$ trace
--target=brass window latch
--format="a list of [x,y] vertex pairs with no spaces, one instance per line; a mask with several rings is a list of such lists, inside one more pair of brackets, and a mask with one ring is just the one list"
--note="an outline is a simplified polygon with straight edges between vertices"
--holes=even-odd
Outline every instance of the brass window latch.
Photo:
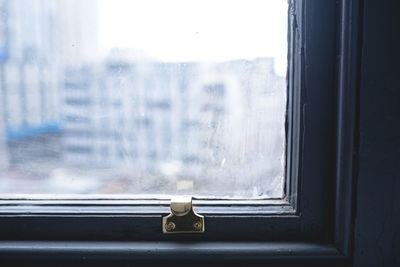
[[164,234],[169,234],[192,233],[205,233],[205,221],[204,216],[198,214],[193,210],[192,201],[192,197],[175,197],[171,199],[170,208],[172,213],[162,218],[162,230]]

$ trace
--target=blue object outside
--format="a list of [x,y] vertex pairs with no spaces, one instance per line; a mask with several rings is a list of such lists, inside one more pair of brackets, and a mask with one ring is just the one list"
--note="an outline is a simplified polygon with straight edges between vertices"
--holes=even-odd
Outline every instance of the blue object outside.
[[48,122],[43,124],[35,125],[23,125],[19,127],[7,129],[6,134],[7,141],[15,141],[20,139],[36,137],[43,134],[53,133],[57,133],[62,131],[62,127],[60,123],[58,122]]

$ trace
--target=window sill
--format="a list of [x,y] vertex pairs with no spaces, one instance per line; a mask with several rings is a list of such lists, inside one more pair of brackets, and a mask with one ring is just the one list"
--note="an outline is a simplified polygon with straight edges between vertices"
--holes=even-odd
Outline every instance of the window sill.
[[346,260],[347,258],[337,250],[335,246],[328,244],[297,242],[145,242],[85,241],[0,241],[0,258],[3,260],[17,260],[23,258],[23,260],[75,260],[80,261],[103,260],[157,261],[161,260],[186,261],[266,261],[271,260],[275,261],[286,260]]

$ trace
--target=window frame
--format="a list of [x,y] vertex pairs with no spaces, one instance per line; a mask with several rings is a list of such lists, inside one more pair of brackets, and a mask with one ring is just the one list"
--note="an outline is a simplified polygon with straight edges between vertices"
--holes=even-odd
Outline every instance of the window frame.
[[192,260],[230,260],[333,259],[348,260],[351,255],[353,180],[354,135],[356,118],[355,113],[358,63],[359,1],[348,1],[290,0],[290,39],[294,40],[288,48],[293,57],[289,64],[288,117],[287,131],[288,137],[288,174],[291,178],[286,188],[288,197],[286,201],[274,200],[259,202],[258,206],[250,202],[233,203],[237,210],[232,209],[232,202],[227,201],[205,202],[195,202],[197,211],[206,216],[206,233],[202,235],[163,235],[161,229],[161,217],[169,213],[169,203],[165,200],[146,201],[126,199],[113,200],[107,199],[55,200],[25,199],[4,199],[0,201],[0,256],[5,259],[15,259],[23,253],[25,259],[42,259],[50,257],[57,259],[116,259],[147,260],[151,258],[158,260]]

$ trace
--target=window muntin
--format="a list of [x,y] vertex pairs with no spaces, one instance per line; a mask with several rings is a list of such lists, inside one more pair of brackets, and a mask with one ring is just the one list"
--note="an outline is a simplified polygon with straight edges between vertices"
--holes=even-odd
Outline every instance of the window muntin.
[[38,1],[3,1],[0,6],[5,14],[1,31],[8,41],[3,44],[0,70],[2,75],[3,131],[1,147],[2,193],[55,194],[134,194],[138,197],[146,195],[157,197],[174,194],[190,194],[202,197],[235,198],[280,198],[284,196],[285,172],[286,64],[287,44],[287,3],[283,1],[256,1],[249,5],[243,1],[172,1],[166,6],[166,1]]

